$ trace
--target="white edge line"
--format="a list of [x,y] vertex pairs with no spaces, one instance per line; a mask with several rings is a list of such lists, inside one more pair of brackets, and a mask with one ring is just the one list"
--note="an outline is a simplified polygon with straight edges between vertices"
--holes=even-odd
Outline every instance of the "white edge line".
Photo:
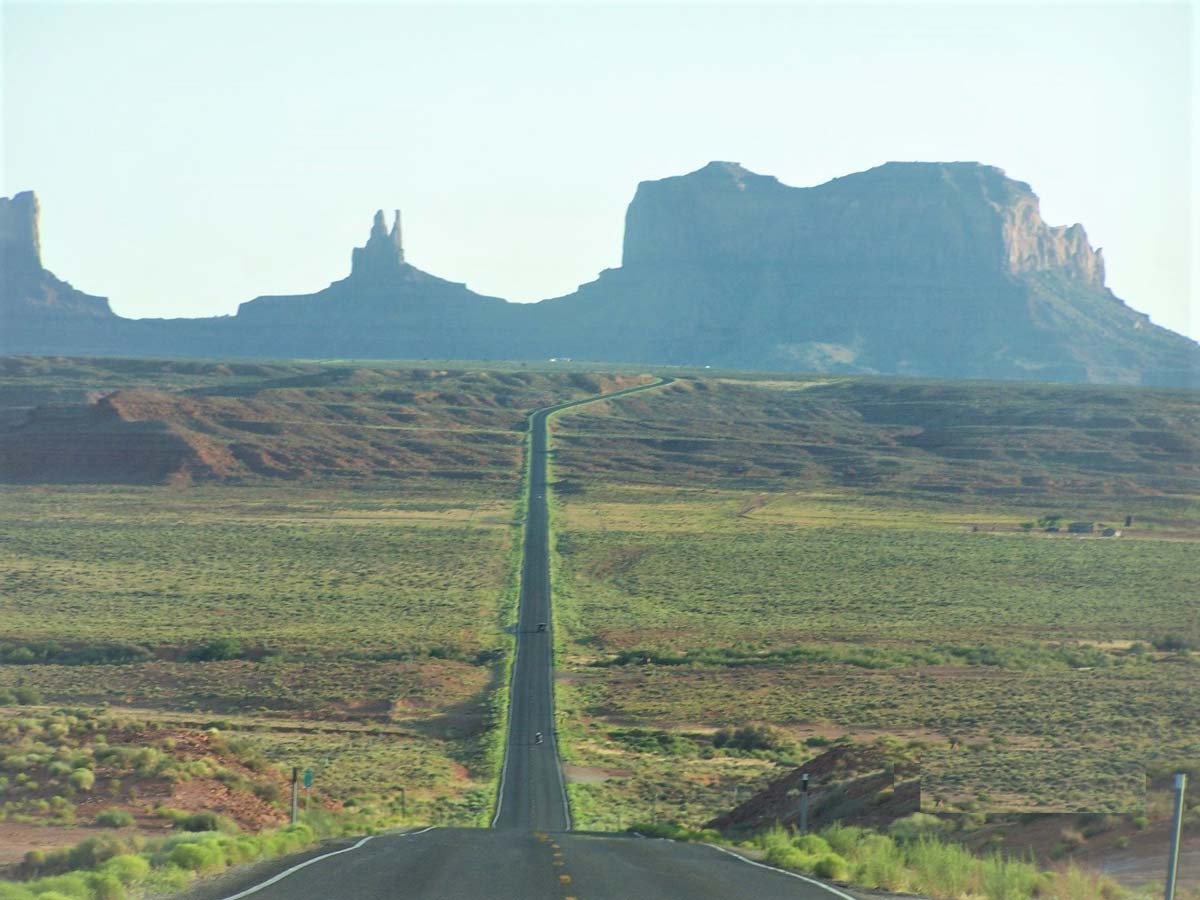
[[786,870],[754,861],[732,851],[714,844],[703,843],[708,847],[733,857],[751,865],[801,880],[823,889],[844,900],[858,900],[850,895],[820,881]]
[[[327,858],[352,851],[359,848],[372,839],[377,835],[370,835],[363,838],[353,845],[349,847],[323,854],[300,863],[276,875],[269,879],[231,896],[224,898],[224,900],[236,900],[253,894],[281,880],[299,870]],[[406,833],[401,836],[416,836],[431,830],[437,826],[430,826],[419,831]]]

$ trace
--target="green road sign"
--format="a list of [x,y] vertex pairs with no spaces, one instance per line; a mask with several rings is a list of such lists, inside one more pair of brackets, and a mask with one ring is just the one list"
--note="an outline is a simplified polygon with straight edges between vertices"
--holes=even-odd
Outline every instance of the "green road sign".
[[303,779],[305,788],[311,788],[313,783],[313,773],[311,769],[305,769]]

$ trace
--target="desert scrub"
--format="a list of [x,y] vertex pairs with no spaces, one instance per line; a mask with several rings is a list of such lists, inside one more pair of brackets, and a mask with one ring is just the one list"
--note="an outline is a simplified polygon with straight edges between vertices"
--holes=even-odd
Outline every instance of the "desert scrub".
[[770,863],[826,879],[850,883],[865,888],[918,893],[942,900],[955,900],[967,896],[995,900],[1027,900],[1038,897],[1067,898],[1118,898],[1128,896],[1112,879],[1071,866],[1059,870],[1043,871],[1029,862],[1005,858],[997,853],[977,857],[960,845],[934,836],[940,829],[918,814],[904,821],[904,827],[892,827],[896,837],[857,827],[833,825],[817,834],[799,835],[778,825],[756,836],[752,842]]
[[[110,835],[92,838],[73,847],[49,853],[30,851],[18,872],[24,881],[0,881],[0,900],[27,900],[54,895],[81,900],[120,900],[147,892],[182,889],[195,875],[215,873],[229,866],[293,853],[311,846],[320,834],[313,826],[304,822],[255,835],[232,832],[209,832],[179,835],[151,841],[138,837],[126,839]],[[339,833],[344,825],[323,817],[316,817],[323,833]]]
[[120,828],[130,826],[134,824],[134,818],[128,811],[116,808],[110,808],[101,811],[96,815],[95,824],[103,827],[116,828]]

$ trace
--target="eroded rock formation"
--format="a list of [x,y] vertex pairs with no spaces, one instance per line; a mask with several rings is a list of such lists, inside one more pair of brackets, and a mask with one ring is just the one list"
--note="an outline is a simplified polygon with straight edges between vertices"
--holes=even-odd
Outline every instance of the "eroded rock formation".
[[1103,258],[1080,225],[1050,226],[1042,220],[1034,191],[997,168],[970,162],[893,162],[809,188],[795,188],[731,162],[713,162],[690,174],[640,184],[627,213],[622,265],[564,297],[533,304],[510,304],[424,272],[405,261],[398,210],[389,231],[382,209],[377,214],[365,245],[353,250],[350,275],[311,295],[260,297],[240,305],[236,316],[191,320],[128,320],[113,316],[105,300],[79,293],[40,268],[36,200],[27,193],[0,206],[5,251],[0,352],[194,356],[503,359],[563,358],[773,370],[1200,386],[1200,344],[1156,326],[1105,287]]
[[393,224],[390,233],[386,227],[383,210],[376,211],[368,242],[362,248],[355,248],[352,254],[352,278],[385,280],[398,274],[405,265],[400,222],[400,211],[396,210]]

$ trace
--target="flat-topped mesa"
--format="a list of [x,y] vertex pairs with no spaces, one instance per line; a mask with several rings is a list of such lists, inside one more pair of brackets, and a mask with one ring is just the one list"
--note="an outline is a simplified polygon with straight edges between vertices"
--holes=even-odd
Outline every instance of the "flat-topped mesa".
[[807,272],[860,271],[867,266],[929,279],[973,279],[984,273],[1016,276],[1050,269],[1103,289],[1104,269],[1100,253],[1091,249],[1082,226],[1050,227],[1041,219],[1037,197],[1027,184],[1008,178],[1001,169],[972,162],[893,162],[809,188],[792,187],[729,162],[713,162],[690,174],[641,184],[627,214],[623,261],[626,266],[720,265],[785,267]]
[[394,221],[390,233],[386,226],[383,210],[378,210],[375,215],[371,231],[365,246],[353,249],[351,277],[376,280],[399,274],[405,265],[399,210],[395,211]]
[[8,275],[39,273],[42,268],[40,253],[39,230],[39,203],[33,191],[17,193],[11,198],[0,198],[0,268]]

